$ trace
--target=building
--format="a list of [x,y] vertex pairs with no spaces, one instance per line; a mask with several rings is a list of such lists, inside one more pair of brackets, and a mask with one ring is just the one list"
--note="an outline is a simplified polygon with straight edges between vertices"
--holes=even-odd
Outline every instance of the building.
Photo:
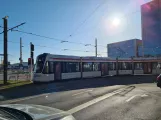
[[[0,67],[0,71],[4,70],[3,69],[3,64],[4,64],[3,60],[1,60]],[[8,69],[12,68],[11,67],[10,62],[8,62]]]
[[22,62],[22,66],[19,65],[21,64],[19,63],[17,63],[11,64],[11,69],[20,69],[20,67],[24,68],[22,69],[28,69],[28,62]]
[[161,56],[161,0],[154,0],[152,1],[142,5],[141,8],[141,14],[142,30],[142,38],[143,42],[144,56]]
[[107,45],[108,55],[108,57],[115,58],[119,57],[124,58],[137,57],[141,57],[142,55],[142,40],[136,39],[130,39],[132,40],[128,40],[119,42],[112,43]]

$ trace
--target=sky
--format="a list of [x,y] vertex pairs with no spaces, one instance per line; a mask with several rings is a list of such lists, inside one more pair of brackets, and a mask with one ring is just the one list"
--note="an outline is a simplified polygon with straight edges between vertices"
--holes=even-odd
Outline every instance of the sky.
[[[136,38],[141,39],[141,20],[140,5],[141,5],[152,0],[88,0],[0,0],[1,3],[0,8],[0,17],[9,16],[8,21],[8,28],[10,28],[25,22],[27,23],[20,27],[16,29],[19,30],[44,36],[48,37],[55,38],[62,40],[74,42],[95,45],[95,40],[97,37],[98,45],[98,52],[99,56],[107,56],[107,50],[106,46],[109,43],[127,40]],[[87,46],[80,44],[72,44],[68,42],[62,43],[60,41],[52,39],[48,39],[28,34],[26,34],[14,31],[8,31],[8,60],[12,63],[19,62],[20,50],[20,46],[19,42],[21,37],[22,39],[23,47],[22,51],[23,55],[23,60],[25,63],[30,56],[30,48],[29,43],[32,42],[35,46],[34,57],[42,53],[46,53],[67,55],[88,56],[95,56],[95,46]],[[3,54],[3,34],[0,34],[0,54]],[[115,26],[112,21],[116,21],[119,20],[120,24]],[[0,26],[3,26],[3,21],[4,20],[0,19]],[[0,32],[4,31],[0,27]],[[79,51],[73,51],[75,50],[81,50]],[[90,52],[83,52],[88,51]]]

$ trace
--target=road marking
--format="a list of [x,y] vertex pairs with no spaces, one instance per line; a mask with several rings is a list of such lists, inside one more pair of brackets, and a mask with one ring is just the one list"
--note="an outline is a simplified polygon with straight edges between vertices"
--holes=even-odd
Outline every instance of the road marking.
[[72,95],[72,96],[76,96],[81,94],[93,91],[94,90],[87,90],[85,91],[79,92]]
[[92,105],[97,103],[108,98],[113,96],[125,90],[127,88],[123,88],[118,90],[117,90],[111,93],[109,93],[94,99],[83,104],[73,108],[67,111],[68,113],[72,114],[77,112]]
[[143,97],[147,97],[149,95],[143,94],[141,95],[135,95],[126,100],[126,102],[128,102],[132,100],[133,99],[138,96]]
[[142,97],[147,97],[149,95],[144,94],[142,95],[140,96]]
[[135,98],[135,97],[139,95],[135,95],[126,100],[126,102],[128,102]]

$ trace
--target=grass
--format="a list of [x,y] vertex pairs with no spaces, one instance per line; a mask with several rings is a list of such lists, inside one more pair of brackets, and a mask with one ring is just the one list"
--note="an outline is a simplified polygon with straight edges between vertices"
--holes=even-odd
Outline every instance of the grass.
[[32,82],[28,80],[29,81],[20,80],[14,81],[16,80],[8,80],[6,85],[3,84],[3,80],[0,80],[0,90],[2,90],[16,87],[25,85],[29,84],[33,83]]

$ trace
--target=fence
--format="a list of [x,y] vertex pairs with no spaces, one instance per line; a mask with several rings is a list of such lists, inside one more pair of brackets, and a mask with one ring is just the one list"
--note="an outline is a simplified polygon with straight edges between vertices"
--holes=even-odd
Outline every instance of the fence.
[[[30,80],[30,74],[28,73],[9,73],[7,77],[9,81],[10,80]],[[0,80],[3,80],[3,74],[0,74]]]

